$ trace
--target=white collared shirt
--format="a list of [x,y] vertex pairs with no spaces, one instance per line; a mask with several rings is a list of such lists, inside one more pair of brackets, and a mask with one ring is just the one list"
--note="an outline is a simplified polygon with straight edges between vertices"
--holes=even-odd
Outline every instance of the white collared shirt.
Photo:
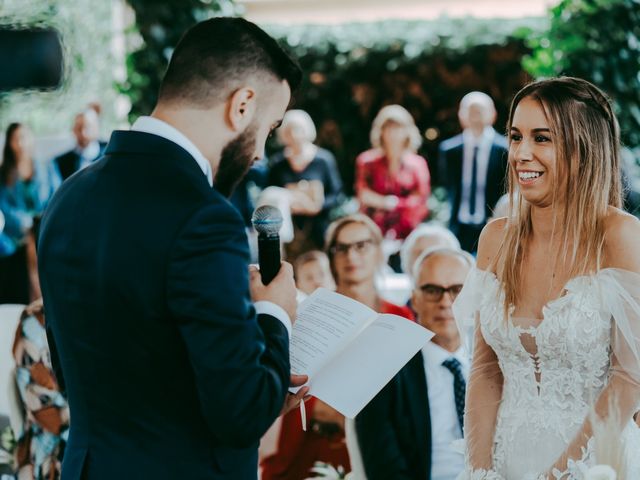
[[[131,128],[132,131],[136,131],[143,132],[159,136],[176,144],[181,147],[189,153],[201,168],[208,181],[209,185],[213,187],[213,177],[211,165],[197,147],[185,135],[175,128],[167,123],[154,117],[147,116],[143,116],[138,118]],[[257,314],[267,314],[273,316],[283,323],[287,330],[290,337],[292,327],[291,320],[285,310],[277,304],[266,301],[259,301],[254,304]]]
[[[463,224],[472,224],[477,225],[482,224],[486,221],[485,208],[486,199],[485,192],[488,166],[491,149],[496,132],[492,127],[486,127],[479,138],[475,137],[469,129],[463,130],[463,151],[462,180],[461,201],[458,216],[459,222]],[[470,195],[472,179],[473,165],[473,154],[475,147],[478,147],[477,157],[475,209],[474,216],[470,212]]]
[[460,427],[455,405],[453,373],[441,364],[449,358],[454,357],[460,362],[464,379],[468,380],[470,361],[466,358],[463,347],[452,353],[432,342],[428,342],[422,349],[427,385],[431,424],[432,459],[431,474],[431,480],[454,480],[464,469],[464,457],[453,449],[452,442],[462,438],[462,433]]

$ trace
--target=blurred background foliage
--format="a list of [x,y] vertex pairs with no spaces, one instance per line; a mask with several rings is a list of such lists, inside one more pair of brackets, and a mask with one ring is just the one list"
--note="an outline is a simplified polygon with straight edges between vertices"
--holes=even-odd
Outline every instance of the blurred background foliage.
[[457,118],[458,103],[462,96],[472,90],[486,91],[494,98],[498,111],[497,129],[503,132],[510,98],[531,78],[521,67],[522,56],[530,52],[522,38],[525,32],[538,32],[546,27],[545,19],[494,20],[441,18],[433,21],[389,21],[380,23],[333,26],[267,27],[298,59],[306,74],[305,81],[295,99],[295,107],[308,110],[318,126],[318,143],[334,152],[347,189],[352,188],[355,156],[369,147],[369,132],[372,120],[382,106],[394,103],[401,104],[410,111],[425,138],[420,152],[428,159],[434,183],[438,185],[437,148],[440,141],[458,133],[460,129]]
[[[438,143],[444,138],[458,133],[457,105],[461,97],[470,90],[485,90],[495,99],[499,112],[497,128],[503,131],[508,103],[513,94],[531,78],[521,67],[522,56],[530,52],[523,39],[525,32],[541,32],[547,25],[546,19],[492,20],[442,18],[435,21],[400,21],[332,26],[265,26],[299,61],[305,73],[305,80],[294,100],[294,107],[307,110],[318,126],[318,144],[334,152],[348,192],[352,188],[355,156],[369,146],[369,129],[374,116],[381,107],[390,103],[403,104],[412,114],[426,138],[421,152],[429,159],[433,177],[437,183],[436,153]],[[122,91],[128,94],[132,100],[131,120],[151,109],[156,100],[157,82],[166,66],[172,47],[183,30],[175,25],[195,18],[192,8],[186,20],[168,7],[141,0],[131,0],[137,15],[137,27],[147,47],[131,54],[128,59],[128,80]],[[233,8],[229,3],[220,3],[216,8],[220,11]],[[278,146],[270,144],[268,153]],[[204,2],[190,0],[196,5]],[[198,15],[205,19],[209,13]]]
[[[39,134],[70,132],[74,115],[92,101],[99,99],[103,108],[102,116],[106,125],[116,126],[118,114],[116,110],[118,94],[115,83],[119,73],[112,43],[114,38],[114,1],[78,0],[0,0],[0,24],[16,26],[24,25],[54,27],[59,31],[63,42],[65,62],[65,77],[60,88],[52,91],[20,91],[0,94],[0,127],[3,131],[11,121],[21,121],[27,123]],[[2,68],[10,68],[9,64]]]
[[[497,129],[503,132],[508,104],[516,91],[532,78],[563,74],[581,76],[601,86],[615,101],[626,146],[640,147],[640,0],[561,0],[545,18],[515,19],[442,18],[431,21],[394,21],[326,26],[263,26],[297,57],[306,74],[304,83],[296,95],[294,107],[309,110],[319,129],[318,143],[335,152],[347,190],[352,187],[354,157],[369,146],[369,130],[373,117],[384,104],[400,103],[410,110],[425,138],[421,153],[428,158],[436,184],[439,180],[436,166],[437,144],[459,131],[456,112],[459,99],[470,90],[484,90],[495,99],[498,111]],[[22,92],[0,95],[0,128],[12,120],[22,120],[32,125],[37,134],[66,131],[75,112],[97,97],[102,101],[104,124],[108,130],[127,120],[126,108],[122,113],[122,97],[130,101],[129,121],[150,112],[155,104],[158,85],[174,47],[183,32],[193,23],[213,16],[242,14],[241,8],[229,0],[111,0],[103,3],[90,0],[0,0],[4,23],[52,24],[61,31],[67,55],[67,78],[59,92]],[[114,5],[131,6],[130,25],[116,25]],[[126,38],[126,49],[118,59],[113,38]]]
[[609,94],[616,104],[616,112],[620,121],[623,143],[636,150],[640,145],[640,0],[563,0],[550,11],[550,27],[539,35],[529,37],[527,44],[533,52],[523,58],[523,67],[534,77],[565,75],[577,76],[591,81]]
[[159,85],[174,47],[184,32],[197,22],[216,16],[228,16],[240,14],[232,0],[164,0],[160,2],[155,0],[127,0],[135,13],[135,24],[128,29],[127,34],[130,53],[128,54],[126,62],[127,72],[127,79],[119,85],[119,90],[130,98],[132,105],[128,118],[132,121],[140,115],[151,112],[156,102]]

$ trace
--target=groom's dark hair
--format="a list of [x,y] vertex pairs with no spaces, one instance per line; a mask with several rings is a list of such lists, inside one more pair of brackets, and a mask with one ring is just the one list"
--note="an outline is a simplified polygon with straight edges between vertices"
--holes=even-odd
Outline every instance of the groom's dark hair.
[[160,88],[159,97],[160,101],[175,101],[184,102],[205,107],[219,101],[223,101],[246,81],[250,76],[263,75],[266,80],[269,76],[279,81],[286,80],[292,92],[299,86],[302,76],[301,68],[279,45],[274,39],[252,22],[236,17],[217,17],[199,23],[188,30],[183,36],[174,50]]

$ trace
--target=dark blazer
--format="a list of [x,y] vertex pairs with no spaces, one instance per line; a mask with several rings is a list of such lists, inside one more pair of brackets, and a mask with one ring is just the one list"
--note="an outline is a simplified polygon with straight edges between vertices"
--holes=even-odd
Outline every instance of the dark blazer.
[[330,212],[340,203],[343,187],[341,178],[338,171],[335,158],[332,153],[325,149],[318,148],[315,157],[303,171],[299,172],[294,171],[285,157],[283,151],[277,152],[272,159],[272,165],[268,173],[267,184],[273,186],[284,187],[288,184],[297,183],[303,180],[310,181],[316,180],[321,182],[323,186],[324,201],[321,211],[312,216],[300,215],[293,215],[292,219],[295,226],[303,232],[312,242],[315,248],[323,249],[325,232],[329,224]]
[[261,189],[265,187],[268,170],[266,157],[263,157],[262,159],[254,163],[244,177],[238,184],[234,190],[229,200],[239,212],[247,228],[252,226],[251,219],[255,208],[249,191],[250,183]]
[[[74,149],[71,150],[60,155],[53,160],[56,170],[60,177],[60,181],[64,181],[78,170],[80,166],[80,154]],[[106,146],[105,142],[99,142],[100,148],[100,152],[97,158],[102,154]]]
[[429,480],[431,469],[431,426],[430,411],[423,356],[420,350],[357,416],[355,422],[359,446],[366,474],[368,480]]
[[[442,176],[445,180],[451,207],[450,229],[456,233],[459,225],[458,216],[461,200],[462,187],[463,149],[463,135],[460,134],[442,142],[439,147],[439,164]],[[496,132],[493,141],[489,156],[485,192],[485,211],[486,219],[490,218],[497,202],[506,191],[507,152],[508,146],[506,139]]]
[[72,421],[62,472],[62,480],[163,479],[255,479],[257,475],[257,442],[280,413],[289,383],[290,372],[287,329],[277,318],[256,314],[251,302],[248,281],[248,247],[242,218],[226,199],[210,186],[197,163],[183,148],[161,137],[141,132],[116,131],[103,157],[62,184],[44,215],[39,246],[39,268],[53,363],[59,382],[67,389]]

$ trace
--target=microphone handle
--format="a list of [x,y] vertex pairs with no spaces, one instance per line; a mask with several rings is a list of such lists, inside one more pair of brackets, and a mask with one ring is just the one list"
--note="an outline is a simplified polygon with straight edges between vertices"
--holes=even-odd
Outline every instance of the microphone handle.
[[281,265],[280,250],[280,242],[279,235],[268,236],[264,234],[260,234],[258,238],[258,245],[259,263],[262,282],[265,285],[269,284],[273,278],[277,275]]

